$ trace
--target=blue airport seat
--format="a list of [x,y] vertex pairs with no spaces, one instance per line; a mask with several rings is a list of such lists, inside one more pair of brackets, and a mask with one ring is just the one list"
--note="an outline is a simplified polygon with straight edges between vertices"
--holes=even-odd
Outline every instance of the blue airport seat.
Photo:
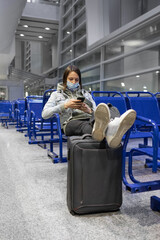
[[[144,143],[143,145],[147,146],[148,141],[147,141],[149,137],[152,140],[154,152],[153,158],[154,158],[152,166],[152,171],[155,172],[157,171],[157,157],[156,153],[157,149],[157,145],[158,141],[155,141],[156,137],[155,133],[156,134],[158,134],[158,130],[157,126],[154,121],[151,120],[138,115],[137,114],[136,122],[142,123],[140,124],[143,125],[150,125],[150,129],[154,129],[151,131],[144,131],[142,132],[138,129],[137,129],[135,125],[129,130],[129,139],[135,139],[139,138],[144,139]],[[106,103],[110,102],[113,106],[116,106],[119,110],[121,114],[128,110],[128,102],[126,101],[126,97],[122,94],[118,92],[110,92],[106,91],[106,92],[101,91],[99,92],[95,91],[97,92],[92,91],[92,96],[95,101],[97,105],[102,102]],[[123,165],[122,168],[123,168],[122,172],[123,182],[126,186],[127,188],[128,184],[128,183],[126,179],[126,158],[129,154],[129,152],[125,151],[123,151],[123,162],[122,160]],[[136,154],[139,155],[139,153],[137,150]],[[123,138],[124,139],[126,138],[126,134]],[[141,114],[140,110],[138,113]],[[126,147],[123,148],[126,149]]]
[[25,131],[26,130],[27,124],[27,118],[25,104],[25,98],[21,98],[23,99],[17,99],[14,104],[14,114],[16,121],[16,125],[17,131],[23,131],[25,127]]
[[160,198],[159,198],[156,196],[152,196],[150,200],[150,206],[153,211],[160,211]]
[[[158,127],[153,120],[149,122],[152,124],[152,132],[153,136],[152,141],[152,145],[150,146],[146,146],[143,148],[134,148],[130,149],[128,163],[128,171],[129,181],[126,177],[125,170],[126,172],[126,161],[123,161],[123,168],[122,170],[123,182],[125,185],[127,190],[128,190],[132,193],[134,193],[148,191],[160,189],[160,180],[156,180],[152,181],[141,182],[135,178],[133,173],[135,169],[133,170],[133,158],[134,156],[143,155],[151,157],[153,160],[153,164],[155,168],[156,171],[157,167],[157,159],[160,159],[159,137],[159,132]],[[148,123],[148,119],[143,117],[138,117],[137,116],[138,120],[142,120],[147,123]],[[124,154],[125,156],[125,151]]]
[[[108,104],[106,103],[110,103],[114,106],[117,107],[120,113],[121,114],[122,114],[130,108],[132,108],[128,106],[128,102],[126,101],[126,97],[122,93],[115,91],[92,91],[91,94],[93,98],[97,105],[102,102]],[[139,133],[135,127],[133,124],[132,130],[130,134],[130,139],[144,138],[144,144],[146,144],[148,138],[150,138],[153,136],[148,132],[143,132],[143,134]]]
[[[34,123],[36,124],[41,123],[41,116],[43,100],[43,96],[27,96],[25,100],[25,106],[27,114],[27,133],[28,134],[24,135],[29,137],[29,141],[31,141],[32,134],[33,135],[34,135],[36,139],[36,135],[33,128],[34,128],[33,124],[32,123],[34,117]],[[36,132],[36,129],[35,130]]]
[[[64,156],[63,151],[63,143],[67,142],[67,138],[64,134],[61,128],[60,119],[60,118],[59,114],[55,113],[52,118],[48,119],[50,120],[44,120],[43,118],[43,123],[46,123],[44,122],[49,121],[51,125],[51,134],[50,143],[50,147],[47,152],[48,156],[52,158],[54,163],[65,162],[67,161],[67,157]],[[47,90],[46,90],[43,96],[43,107],[44,107],[49,98],[53,91],[55,91],[57,90],[49,89]],[[57,154],[54,150],[54,144],[57,143],[58,143],[59,147],[59,153]]]
[[[152,93],[148,92],[126,92],[126,98],[129,104],[130,108],[136,110],[137,114],[146,118],[154,120],[160,127],[160,112],[158,102],[156,97]],[[140,128],[142,124],[138,121],[135,122],[136,128]],[[146,126],[146,127],[150,125],[148,124],[144,125]]]
[[43,118],[42,120],[41,114],[43,107],[43,96],[27,96],[25,100],[26,111],[27,115],[27,134],[24,136],[29,137],[29,139],[28,143],[31,144],[38,144],[42,146],[43,145],[45,149],[46,144],[50,141],[49,140],[45,138],[49,136],[50,136],[50,122],[46,123],[43,123]]
[[[58,114],[54,114],[52,118],[45,120],[41,117],[42,110],[44,106],[48,100],[52,92],[56,90],[53,89],[49,89],[44,92],[43,98],[39,99],[34,99],[30,97],[27,98],[27,109],[29,118],[28,125],[28,135],[29,139],[28,143],[31,144],[35,144],[44,145],[49,144],[49,148],[47,152],[48,156],[51,157],[54,163],[65,162],[67,161],[67,158],[63,156],[63,142],[66,142],[67,140],[62,131],[61,128],[59,116]],[[55,143],[58,143],[59,147],[59,153],[54,152],[54,147]]]
[[121,115],[122,114],[127,110],[127,108],[126,102],[124,96],[120,92],[114,91],[92,91],[91,94],[97,106],[100,103],[110,103],[114,106],[117,107]]
[[[152,158],[154,153],[153,148],[150,147],[146,148],[148,147],[144,148],[134,148],[130,150],[129,158],[128,165],[129,163],[128,170],[130,181],[129,183],[126,179],[126,178],[124,179],[126,188],[128,190],[132,193],[142,192],[147,191],[156,190],[160,189],[160,181],[159,179],[157,180],[142,182],[141,182],[134,177],[132,164],[134,155],[135,154],[139,153],[139,155],[146,155]],[[158,159],[160,159],[160,149],[158,149]]]
[[16,110],[15,112],[16,106],[16,100],[12,100],[14,101],[11,101],[11,106],[12,104],[11,111],[11,120],[9,124],[10,125],[16,125],[16,118],[17,120],[16,114]]
[[0,103],[0,121],[2,125],[3,126],[7,128],[8,128],[8,123],[11,119],[11,110],[12,106],[10,101],[6,100],[1,100]]
[[[126,98],[128,106],[136,111],[138,116],[141,116],[148,119],[148,122],[144,123],[142,121],[136,120],[134,124],[134,128],[138,138],[144,136],[144,142],[143,146],[141,143],[140,147],[147,147],[148,145],[148,138],[152,138],[153,136],[152,131],[151,122],[154,122],[159,128],[160,124],[160,112],[157,99],[152,93],[148,92],[126,92]],[[156,158],[156,154],[154,154],[153,158],[153,162],[148,159],[146,161],[146,166],[151,167],[153,172],[157,172],[157,167],[159,167],[159,161],[158,164]],[[157,131],[159,130],[157,127]]]
[[157,99],[159,108],[160,110],[160,92],[155,93],[154,95]]

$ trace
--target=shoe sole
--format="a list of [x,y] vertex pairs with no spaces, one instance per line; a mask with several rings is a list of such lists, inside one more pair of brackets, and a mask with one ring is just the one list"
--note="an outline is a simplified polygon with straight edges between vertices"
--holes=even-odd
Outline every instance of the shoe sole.
[[100,104],[99,104],[95,112],[95,123],[94,128],[92,133],[92,137],[96,140],[98,141],[102,141],[105,137],[105,132],[107,128],[108,124],[110,120],[110,113],[109,109],[107,105],[103,103],[102,103]]
[[136,118],[136,112],[132,112],[134,111],[130,112],[129,112],[121,122],[121,123],[115,135],[109,144],[109,147],[114,148],[118,147],[120,144],[123,136],[132,126]]

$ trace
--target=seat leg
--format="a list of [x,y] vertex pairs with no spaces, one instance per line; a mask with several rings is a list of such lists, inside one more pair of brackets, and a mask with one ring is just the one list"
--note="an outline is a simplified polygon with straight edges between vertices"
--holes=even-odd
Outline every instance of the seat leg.
[[155,211],[160,211],[160,198],[159,198],[156,196],[152,196],[151,198],[150,205],[152,210]]

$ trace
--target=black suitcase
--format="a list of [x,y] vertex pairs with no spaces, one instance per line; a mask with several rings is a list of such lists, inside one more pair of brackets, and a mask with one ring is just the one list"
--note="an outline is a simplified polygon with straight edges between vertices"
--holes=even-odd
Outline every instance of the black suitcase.
[[71,214],[80,214],[97,213],[111,211],[115,211],[119,209],[122,204],[122,146],[116,149],[112,149],[108,147],[105,141],[100,142],[93,140],[91,136],[82,135],[84,136],[76,136],[68,137],[67,143],[68,151],[68,161],[67,184],[67,202],[68,208]]

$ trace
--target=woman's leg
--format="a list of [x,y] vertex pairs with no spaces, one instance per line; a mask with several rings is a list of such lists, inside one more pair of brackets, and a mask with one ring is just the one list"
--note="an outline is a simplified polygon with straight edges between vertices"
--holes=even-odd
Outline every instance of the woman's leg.
[[78,135],[80,136],[84,134],[91,134],[92,132],[93,125],[89,120],[89,119],[85,120],[73,120],[67,123],[65,130],[65,135],[68,136]]

